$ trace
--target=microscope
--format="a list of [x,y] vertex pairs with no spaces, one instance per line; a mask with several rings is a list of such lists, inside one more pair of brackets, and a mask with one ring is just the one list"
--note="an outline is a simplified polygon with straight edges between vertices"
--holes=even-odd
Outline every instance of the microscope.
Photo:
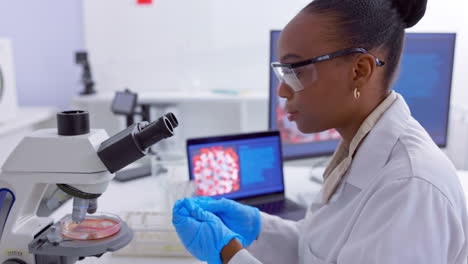
[[[71,239],[62,234],[60,223],[66,218],[76,225],[84,222],[97,211],[98,199],[106,190],[115,173],[126,166],[146,155],[150,147],[159,141],[172,136],[178,123],[176,118],[171,112],[152,122],[142,122],[136,123],[111,137],[102,129],[89,129],[89,113],[85,111],[65,111],[57,114],[57,129],[41,129],[23,138],[4,163],[0,175],[0,264],[71,264],[88,257],[99,257],[107,252],[119,250],[132,241],[133,233],[124,221],[120,221],[118,231],[104,238],[84,239]],[[62,191],[73,198],[73,209],[71,213],[55,223],[53,218],[37,216],[38,207],[49,185],[55,185]]]

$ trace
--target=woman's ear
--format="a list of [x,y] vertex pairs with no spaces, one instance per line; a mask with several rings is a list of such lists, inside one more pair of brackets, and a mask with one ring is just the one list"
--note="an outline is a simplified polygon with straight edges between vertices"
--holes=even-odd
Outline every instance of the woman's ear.
[[354,61],[353,70],[353,75],[354,87],[361,88],[366,87],[369,82],[376,68],[376,63],[375,59],[372,55],[368,54],[363,54],[361,55],[356,57]]

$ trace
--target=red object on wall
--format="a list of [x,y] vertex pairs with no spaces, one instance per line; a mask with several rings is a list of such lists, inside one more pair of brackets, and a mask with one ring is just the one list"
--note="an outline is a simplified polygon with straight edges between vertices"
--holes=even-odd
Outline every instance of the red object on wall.
[[153,3],[153,0],[137,0],[137,3],[140,5],[149,5]]

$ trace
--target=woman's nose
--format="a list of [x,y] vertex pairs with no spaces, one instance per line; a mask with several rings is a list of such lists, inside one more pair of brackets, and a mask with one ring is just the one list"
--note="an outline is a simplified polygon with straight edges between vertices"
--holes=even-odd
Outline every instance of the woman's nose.
[[288,85],[283,82],[282,81],[279,85],[278,90],[278,96],[282,98],[289,99],[291,99],[293,97],[294,93],[293,91]]

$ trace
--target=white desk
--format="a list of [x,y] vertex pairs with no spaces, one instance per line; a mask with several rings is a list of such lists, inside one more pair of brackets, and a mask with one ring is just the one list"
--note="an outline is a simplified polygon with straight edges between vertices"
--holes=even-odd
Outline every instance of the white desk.
[[[148,177],[125,183],[121,183],[113,181],[106,192],[98,199],[98,211],[116,213],[127,211],[146,211],[151,210],[158,211],[162,211],[172,206],[165,205],[165,199],[164,190],[162,190],[157,177]],[[311,170],[306,167],[285,167],[285,178],[286,196],[293,200],[299,201],[302,192],[306,192],[310,194],[319,193],[320,185],[308,180]],[[169,263],[173,264],[186,263],[201,263],[193,258],[133,258],[117,256],[107,253],[100,258],[87,258],[79,262],[85,264],[96,263],[129,264],[127,263],[138,264]],[[72,213],[72,203],[69,201],[51,215],[56,221],[65,215]],[[188,170],[184,167],[172,171],[170,177],[177,181],[179,180],[188,179]]]
[[[158,211],[164,210],[166,206],[164,203],[165,196],[159,185],[156,177],[149,177],[125,183],[112,182],[108,190],[99,200],[99,211],[111,212],[116,213],[124,211],[153,210]],[[285,167],[285,184],[287,197],[300,203],[304,203],[307,200],[311,201],[314,195],[318,193],[321,187],[320,185],[309,180],[311,173],[315,174],[320,173],[322,169],[314,169],[314,171],[307,167]],[[152,258],[124,257],[112,255],[111,253],[107,253],[100,258],[87,258],[79,263],[85,264],[96,263],[105,264],[109,263],[116,264],[128,264],[126,263],[139,264],[168,263],[175,264],[202,263],[193,258]],[[72,208],[71,200],[54,213],[56,220],[66,214],[71,213]],[[170,176],[177,180],[187,179],[187,172],[186,168],[181,168],[172,172]],[[459,171],[460,179],[464,188],[467,198],[468,196],[468,171]]]

